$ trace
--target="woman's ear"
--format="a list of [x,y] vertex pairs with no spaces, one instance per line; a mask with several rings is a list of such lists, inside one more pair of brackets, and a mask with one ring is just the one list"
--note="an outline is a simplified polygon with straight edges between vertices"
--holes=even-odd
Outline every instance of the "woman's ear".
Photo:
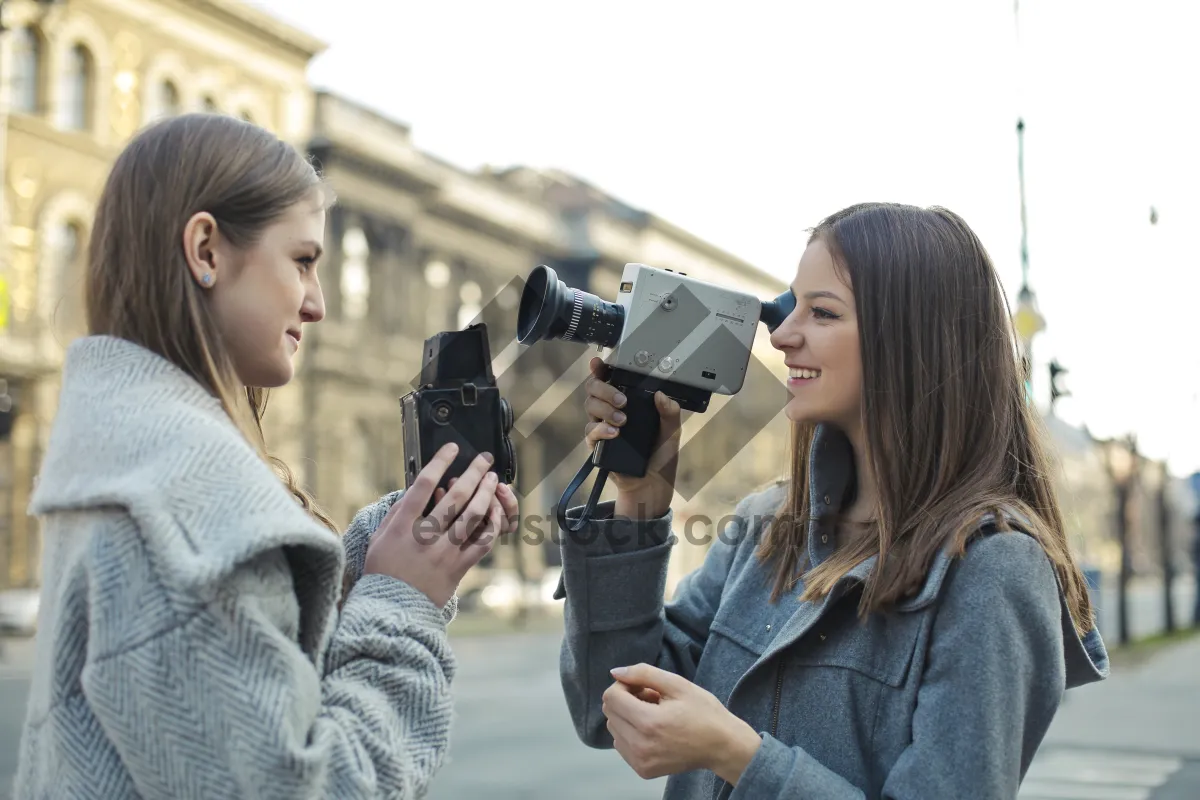
[[216,255],[216,245],[219,234],[216,220],[209,212],[197,212],[186,222],[183,234],[183,249],[188,268],[194,280],[203,287],[210,288],[216,283],[218,270],[218,259]]

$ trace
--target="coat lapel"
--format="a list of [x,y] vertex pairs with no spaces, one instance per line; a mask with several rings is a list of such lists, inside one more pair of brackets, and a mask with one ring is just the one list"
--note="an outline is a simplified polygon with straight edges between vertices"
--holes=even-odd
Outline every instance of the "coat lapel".
[[338,596],[343,557],[340,540],[314,520],[301,506],[237,428],[214,396],[172,363],[137,344],[116,337],[94,336],[76,340],[67,348],[58,410],[29,511],[37,515],[112,507],[124,509],[138,524],[141,540],[163,578],[173,588],[201,598],[213,594],[231,572],[269,550],[282,548],[295,568],[298,591],[304,592],[302,630],[313,632],[313,647]]

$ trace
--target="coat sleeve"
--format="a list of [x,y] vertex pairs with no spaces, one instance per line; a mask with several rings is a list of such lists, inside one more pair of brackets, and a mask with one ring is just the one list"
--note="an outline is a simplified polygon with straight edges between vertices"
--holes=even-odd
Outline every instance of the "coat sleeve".
[[[1042,547],[1028,535],[1002,532],[976,541],[947,577],[936,618],[912,722],[912,739],[887,776],[880,796],[886,800],[969,797],[984,800],[1009,800],[1017,796],[1019,786],[1061,700],[1066,678],[1061,600],[1057,580]],[[809,796],[841,800],[859,800],[867,795],[798,747],[789,747],[762,731],[763,742],[731,794],[731,800]]]
[[[367,548],[373,535],[392,506],[402,498],[405,490],[397,490],[383,496],[377,501],[360,509],[355,515],[343,536],[343,546],[346,558],[343,579],[343,603],[364,572]],[[442,611],[447,623],[452,622],[457,613],[458,599],[455,594]]]
[[[701,566],[680,581],[670,604],[664,601],[670,551],[675,541],[671,531],[671,511],[661,518],[636,521],[612,517],[614,502],[598,504],[594,521],[578,533],[564,532],[562,543],[563,575],[556,597],[565,598],[564,619],[565,633],[560,656],[560,675],[568,708],[580,740],[594,748],[610,748],[614,745],[602,711],[603,692],[612,684],[611,668],[645,662],[690,679],[694,678],[737,546],[748,525],[749,497],[736,508],[730,525],[712,543]],[[578,518],[579,508],[570,509],[567,518]]]
[[312,798],[415,798],[423,796],[447,751],[452,709],[450,687],[455,668],[442,611],[422,593],[400,580],[374,573],[360,578],[345,601],[322,670],[294,639],[299,610],[284,554],[276,549],[244,564],[223,581],[214,599],[198,605],[152,638],[87,664],[83,690],[107,738],[127,768],[141,797],[179,800],[206,797]]

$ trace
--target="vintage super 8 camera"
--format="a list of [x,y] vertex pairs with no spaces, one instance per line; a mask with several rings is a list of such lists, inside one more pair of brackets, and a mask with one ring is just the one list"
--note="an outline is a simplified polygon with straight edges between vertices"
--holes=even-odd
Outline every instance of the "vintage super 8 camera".
[[[486,325],[479,323],[460,331],[442,332],[427,339],[424,346],[420,388],[401,397],[406,486],[411,487],[418,474],[439,449],[449,442],[457,443],[460,451],[438,485],[447,489],[449,479],[460,476],[480,453],[489,452],[496,458],[491,467],[503,483],[512,483],[516,476],[516,457],[509,434],[513,424],[513,411],[506,399],[501,396],[493,375]],[[425,513],[433,508],[432,496]]]
[[[636,263],[625,264],[615,304],[564,284],[549,266],[539,266],[528,276],[519,307],[518,340],[523,344],[553,339],[596,345],[610,352],[604,357],[606,380],[627,395],[626,420],[615,439],[601,440],[562,498],[557,514],[561,526],[572,531],[581,528],[598,498],[608,472],[643,477],[661,425],[653,397],[658,390],[677,401],[683,410],[706,412],[712,394],[734,395],[743,387],[758,324],[762,322],[773,332],[795,308],[795,299],[789,288],[770,302],[673,271]],[[575,525],[567,526],[564,507],[594,466],[601,470],[582,516]]]

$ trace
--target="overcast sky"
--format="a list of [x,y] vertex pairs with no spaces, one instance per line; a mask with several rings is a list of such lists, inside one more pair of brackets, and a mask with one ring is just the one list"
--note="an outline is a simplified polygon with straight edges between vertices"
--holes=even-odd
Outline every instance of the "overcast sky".
[[[256,4],[328,41],[330,49],[312,64],[311,80],[412,125],[416,146],[467,168],[520,164],[565,169],[790,281],[809,226],[837,208],[868,199],[944,205],[962,214],[984,239],[1014,299],[1020,276],[1016,118],[1024,115],[1031,280],[1049,327],[1035,346],[1041,372],[1051,356],[1067,365],[1073,398],[1062,401],[1059,415],[1105,436],[1136,430],[1149,456],[1168,457],[1181,473],[1200,468],[1200,373],[1197,251],[1188,236],[1200,218],[1200,116],[1197,112],[1200,18],[1195,4],[1170,1],[1027,0],[1021,4],[1019,37],[1012,0],[650,2],[569,3],[546,0],[395,2],[372,0],[253,0]],[[1157,229],[1148,224],[1151,204],[1161,212]]]

